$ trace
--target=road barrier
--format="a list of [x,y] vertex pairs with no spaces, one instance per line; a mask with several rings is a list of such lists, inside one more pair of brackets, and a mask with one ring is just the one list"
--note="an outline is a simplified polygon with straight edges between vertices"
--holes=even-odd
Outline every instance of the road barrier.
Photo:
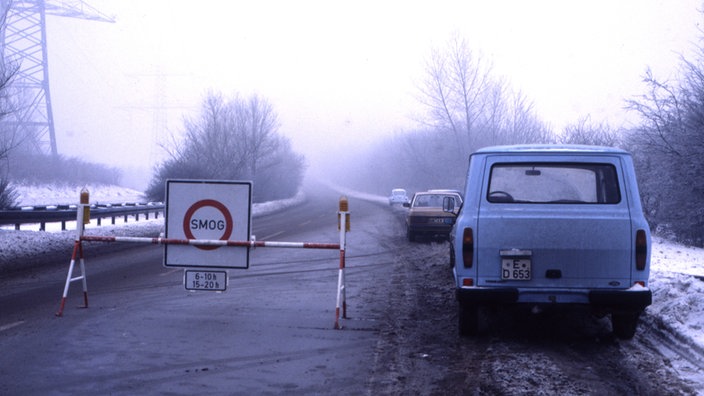
[[[335,316],[334,329],[342,329],[340,318],[347,319],[346,293],[345,286],[345,266],[346,234],[350,229],[350,215],[347,197],[340,197],[338,217],[339,243],[286,242],[268,241],[257,241],[253,239],[249,241],[197,239],[181,239],[154,237],[84,236],[84,217],[87,213],[84,209],[89,206],[88,202],[78,204],[76,210],[76,237],[62,296],[56,316],[62,317],[71,282],[82,281],[84,302],[84,308],[88,308],[88,302],[87,281],[85,269],[85,261],[83,253],[83,242],[113,242],[142,243],[162,245],[185,245],[219,247],[233,247],[262,248],[266,247],[281,248],[328,249],[340,249]],[[77,262],[80,269],[80,275],[75,277],[73,275]]]
[[[13,225],[16,230],[20,230],[21,225],[30,224],[39,224],[39,231],[45,231],[47,223],[61,223],[61,231],[66,230],[68,222],[76,221],[76,205],[50,205],[48,206],[26,207],[4,210],[0,210],[0,226]],[[97,219],[97,225],[101,227],[103,219],[110,219],[112,225],[116,225],[116,218],[123,218],[126,223],[131,215],[135,221],[140,221],[140,216],[144,215],[145,219],[149,220],[151,214],[155,218],[159,218],[159,214],[164,212],[165,205],[160,202],[151,202],[147,203],[96,204],[90,205],[90,219]]]

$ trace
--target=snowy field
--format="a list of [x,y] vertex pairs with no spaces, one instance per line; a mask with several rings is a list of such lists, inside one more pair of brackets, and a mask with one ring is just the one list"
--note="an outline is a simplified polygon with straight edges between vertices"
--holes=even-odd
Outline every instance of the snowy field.
[[[43,251],[55,251],[67,246],[71,247],[76,236],[75,229],[75,221],[66,222],[66,230],[62,232],[60,223],[46,223],[46,232],[40,232],[40,224],[23,224],[17,232],[12,225],[0,226],[0,272],[2,269],[2,263],[7,263],[14,258],[29,256],[28,251],[35,250],[41,245]],[[145,220],[143,214],[137,222],[131,216],[125,224],[123,217],[116,217],[116,226],[108,225],[111,219],[103,219],[102,226],[98,226],[95,219],[85,227],[85,235],[130,236],[154,236],[164,231],[163,214],[157,219],[150,213],[150,220]],[[75,204],[79,202],[81,188],[75,188],[63,186],[14,186],[19,194],[20,206],[30,206]],[[144,203],[148,201],[141,192],[116,186],[88,186],[91,204]],[[296,197],[279,201],[254,204],[252,210],[252,217],[264,215],[298,203],[305,199],[303,193],[299,193]]]
[[[684,246],[654,236],[651,260],[650,288],[653,292],[653,304],[647,308],[647,313],[683,343],[696,350],[700,354],[704,354],[704,249]],[[71,245],[75,235],[75,231],[59,231],[57,225],[47,225],[48,232],[34,231],[30,225],[23,226],[21,231],[16,231],[11,226],[0,229],[0,263],[27,255],[27,251],[36,250],[39,245],[46,251]],[[78,201],[80,189],[61,187],[23,187],[17,189],[20,194],[21,205],[74,204]],[[98,232],[95,223],[86,228],[86,234],[103,235],[123,235],[138,236],[163,231],[163,217],[156,219],[100,227]],[[145,198],[137,191],[116,187],[96,187],[89,187],[92,203],[145,202]],[[257,204],[253,208],[253,218],[297,203],[304,199],[304,195],[300,194],[289,200]],[[362,199],[387,204],[387,198],[383,197],[356,193],[351,191],[341,191],[353,199]],[[704,373],[689,373],[699,378],[704,382]],[[75,224],[67,224],[67,229],[75,228]]]

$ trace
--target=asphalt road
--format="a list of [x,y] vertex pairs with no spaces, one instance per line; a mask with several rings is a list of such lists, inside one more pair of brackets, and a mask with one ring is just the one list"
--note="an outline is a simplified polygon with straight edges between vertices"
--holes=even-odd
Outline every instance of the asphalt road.
[[[35,269],[0,281],[0,395],[163,394],[308,394],[537,395],[700,395],[701,384],[694,383],[671,365],[671,356],[661,353],[652,327],[642,326],[632,341],[613,338],[608,318],[597,318],[573,312],[528,316],[503,310],[492,314],[491,331],[480,337],[460,338],[457,333],[457,314],[446,241],[407,242],[402,210],[350,198],[352,232],[348,233],[346,278],[348,318],[341,320],[342,330],[334,330],[339,254],[336,250],[258,248],[251,252],[249,269],[229,271],[229,290],[223,293],[185,291],[182,269],[162,267],[162,246],[86,246],[90,308],[84,309],[79,285],[73,285],[63,317],[55,317],[66,274],[68,251],[53,268],[40,259]],[[335,223],[339,194],[325,190],[309,193],[306,203],[274,215],[253,219],[253,231],[258,240],[336,243],[339,238]]]
[[[340,318],[341,330],[334,329],[340,251],[279,248],[257,248],[250,253],[250,269],[229,271],[229,289],[223,293],[184,290],[182,268],[163,268],[163,246],[134,245],[106,250],[86,244],[85,251],[89,291],[89,308],[84,310],[80,282],[72,284],[63,317],[56,317],[67,267],[54,268],[32,273],[5,284],[0,299],[0,394],[193,394],[197,393],[242,394],[296,394],[365,393],[374,361],[382,302],[377,296],[380,284],[391,269],[392,250],[370,244],[369,230],[354,227],[355,221],[371,214],[380,224],[396,220],[393,214],[379,206],[361,201],[351,201],[353,231],[349,233],[346,275],[347,318]],[[258,240],[338,243],[336,216],[339,195],[329,190],[311,195],[304,204],[270,216],[254,219],[252,229]]]

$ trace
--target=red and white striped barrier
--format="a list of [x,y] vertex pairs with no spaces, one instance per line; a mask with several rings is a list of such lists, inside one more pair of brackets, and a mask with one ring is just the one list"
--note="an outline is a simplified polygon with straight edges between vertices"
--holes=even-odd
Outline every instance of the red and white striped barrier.
[[[87,283],[82,242],[113,242],[142,243],[162,245],[182,245],[228,247],[241,247],[258,248],[271,247],[276,248],[339,249],[340,253],[339,272],[338,279],[334,329],[341,329],[340,317],[347,319],[346,306],[345,277],[344,273],[345,267],[346,234],[350,229],[348,202],[346,197],[341,197],[338,214],[338,228],[340,232],[340,243],[283,242],[271,241],[246,241],[191,239],[181,239],[154,237],[89,236],[83,235],[84,227],[84,219],[87,214],[84,209],[90,205],[81,195],[81,202],[77,207],[77,234],[61,301],[59,309],[55,316],[62,316],[70,284],[75,281],[82,280],[84,297],[84,308],[88,308]],[[73,277],[76,261],[80,264],[81,276]]]
[[253,248],[258,247],[297,248],[320,249],[340,249],[340,244],[336,243],[320,243],[298,242],[255,241],[212,240],[186,239],[180,239],[153,237],[129,237],[107,236],[81,236],[79,240],[89,242],[115,242],[144,243],[161,245],[165,245],[169,244],[174,245],[214,246],[247,247]]

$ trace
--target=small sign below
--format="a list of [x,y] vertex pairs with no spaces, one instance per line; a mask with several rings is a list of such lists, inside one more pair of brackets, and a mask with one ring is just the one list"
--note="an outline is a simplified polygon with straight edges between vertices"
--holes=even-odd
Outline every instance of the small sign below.
[[227,271],[213,271],[191,270],[184,270],[184,282],[186,290],[224,291],[227,289],[228,277]]

